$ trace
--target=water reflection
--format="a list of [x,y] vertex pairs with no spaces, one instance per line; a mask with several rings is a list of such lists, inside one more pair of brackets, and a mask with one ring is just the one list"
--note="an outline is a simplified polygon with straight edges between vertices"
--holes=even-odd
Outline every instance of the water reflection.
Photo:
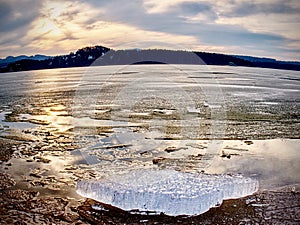
[[272,188],[300,182],[300,173],[299,175],[300,167],[300,155],[299,153],[300,139],[273,139],[271,140],[254,140],[252,144],[249,145],[242,141],[224,141],[223,146],[223,151],[228,155],[232,154],[231,158],[221,157],[215,158],[213,165],[207,172],[214,173],[240,173],[259,178],[261,188]]

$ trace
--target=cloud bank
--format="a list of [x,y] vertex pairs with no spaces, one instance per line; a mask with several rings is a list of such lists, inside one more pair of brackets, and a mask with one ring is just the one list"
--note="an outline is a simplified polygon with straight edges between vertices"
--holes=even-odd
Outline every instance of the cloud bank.
[[300,2],[296,0],[255,0],[251,1],[237,0],[196,1],[192,0],[134,0],[130,1],[124,0],[105,1],[101,0],[77,0],[73,1],[47,0],[42,1],[30,0],[19,1],[15,0],[6,1],[0,0],[0,44],[1,48],[0,57],[24,54],[30,55],[38,53],[54,55],[67,53],[88,45],[102,45],[116,49],[131,48],[160,48],[193,50],[272,57],[287,60],[300,60]]

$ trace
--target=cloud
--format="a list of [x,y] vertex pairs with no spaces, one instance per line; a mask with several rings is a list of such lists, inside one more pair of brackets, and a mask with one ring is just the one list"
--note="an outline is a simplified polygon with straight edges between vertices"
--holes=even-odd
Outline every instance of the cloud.
[[178,8],[179,13],[182,13],[184,16],[185,14],[192,15],[197,15],[199,13],[205,13],[210,12],[210,14],[212,9],[211,5],[207,4],[207,3],[189,2],[183,2],[179,4],[178,4],[176,8]]
[[[116,9],[114,8],[115,0],[114,3],[110,3],[105,4],[105,14],[102,18],[116,22],[125,22],[128,26],[132,26],[143,30],[168,33],[174,35],[190,35],[197,39],[199,44],[204,43],[208,45],[219,46],[223,45],[244,48],[251,48],[255,46],[260,49],[266,50],[277,43],[283,44],[289,41],[288,38],[278,34],[269,34],[265,32],[258,33],[250,31],[238,24],[230,25],[211,23],[203,23],[203,21],[195,21],[191,23],[186,19],[179,16],[189,14],[195,15],[203,13],[212,14],[211,18],[215,17],[215,12],[211,10],[213,6],[208,4],[208,2],[196,3],[198,2],[180,2],[176,5],[173,1],[171,8],[166,8],[162,11],[159,11],[148,13],[142,4],[130,4]],[[121,5],[122,0],[118,2]]]
[[57,1],[51,1],[50,4],[44,4],[40,11],[40,17],[31,23],[31,25],[23,39],[27,45],[22,48],[23,52],[33,50],[50,54],[54,54],[65,53],[69,51],[73,51],[83,46],[101,44],[105,46],[116,48],[132,47],[147,48],[154,47],[167,48],[179,48],[186,43],[195,46],[197,45],[197,39],[188,35],[171,34],[160,31],[145,30],[117,20],[113,20],[102,15],[106,12],[101,7],[88,4],[84,2],[64,1],[64,3]]
[[251,15],[264,14],[294,14],[298,14],[299,12],[299,8],[296,8],[290,1],[266,2],[254,2],[248,1],[246,2],[236,2],[236,3],[231,9],[231,11],[227,12],[224,14],[222,14],[222,16],[229,17],[243,17]]
[[9,1],[0,1],[0,33],[10,32],[15,30],[18,29],[24,29],[28,27],[32,21],[34,21],[39,15],[38,10],[37,10],[40,6],[39,2],[26,0],[27,1],[18,1],[13,0]]
[[[112,1],[102,0],[87,0],[61,1],[57,0],[31,1],[0,1],[1,36],[0,40],[2,55],[7,54],[11,45],[11,52],[17,54],[21,52],[56,54],[66,53],[87,45],[101,44],[114,48],[137,47],[142,48],[157,47],[191,49],[222,52],[227,53],[240,53],[264,56],[280,56],[300,59],[300,55],[294,50],[300,50],[300,37],[298,29],[300,20],[299,15],[300,3],[296,0],[254,0],[250,1],[242,0],[218,0],[214,1],[202,0],[166,0],[162,1],[150,0],[116,0]],[[22,49],[17,47],[22,45]]]
[[15,49],[21,49],[29,43],[23,41],[23,37],[25,36],[29,29],[31,24],[39,17],[39,9],[41,6],[39,1],[30,0],[20,1],[15,0],[5,1],[0,0],[0,43],[2,56],[12,55]]

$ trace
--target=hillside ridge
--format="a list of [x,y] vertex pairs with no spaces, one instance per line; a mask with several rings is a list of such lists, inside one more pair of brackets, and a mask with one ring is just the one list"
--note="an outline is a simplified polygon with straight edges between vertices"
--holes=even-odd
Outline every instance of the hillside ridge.
[[138,49],[116,50],[101,46],[92,46],[79,49],[75,52],[71,52],[66,55],[51,56],[37,55],[28,57],[23,55],[18,57],[7,57],[5,62],[0,59],[0,72],[12,72],[45,69],[92,66],[119,65],[140,64],[191,64],[214,65],[245,66],[248,67],[257,67],[279,69],[293,70],[300,71],[300,62],[277,61],[276,59],[255,57],[251,56],[231,55],[217,53],[213,53],[193,51],[176,50],[156,49]]

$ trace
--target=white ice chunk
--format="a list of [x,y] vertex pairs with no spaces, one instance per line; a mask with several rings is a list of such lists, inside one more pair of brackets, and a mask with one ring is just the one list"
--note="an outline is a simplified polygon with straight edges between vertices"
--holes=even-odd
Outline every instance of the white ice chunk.
[[200,109],[198,109],[194,107],[187,107],[187,112],[190,113],[200,113]]
[[140,141],[139,140],[144,138],[145,137],[141,134],[132,132],[125,132],[123,133],[116,133],[112,135],[109,137],[103,138],[101,141],[105,143],[120,144],[132,144],[134,142]]
[[170,170],[158,170],[147,169],[141,170],[131,171],[126,174],[112,176],[111,178],[99,180],[82,180],[77,182],[77,193],[84,197],[90,198],[98,201],[118,207],[124,210],[129,210],[138,209],[142,211],[151,211],[162,212],[168,215],[195,215],[200,214],[208,210],[225,199],[237,198],[252,194],[258,190],[258,182],[253,179],[244,177],[240,175],[218,175],[198,174],[186,173]]

